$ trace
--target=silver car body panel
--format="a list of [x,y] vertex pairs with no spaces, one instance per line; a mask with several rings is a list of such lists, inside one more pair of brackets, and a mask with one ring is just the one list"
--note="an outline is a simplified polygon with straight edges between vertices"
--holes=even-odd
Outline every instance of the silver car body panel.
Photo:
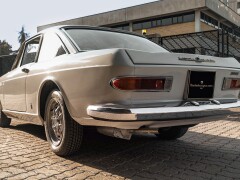
[[[119,106],[130,107],[142,106],[140,109],[135,109],[127,108],[135,115],[147,112],[151,114],[152,111],[151,106],[155,107],[154,113],[160,114],[171,109],[177,113],[181,108],[168,107],[168,103],[177,104],[183,101],[183,97],[185,90],[188,71],[207,71],[216,72],[216,78],[213,99],[219,100],[238,99],[239,90],[234,90],[222,91],[223,78],[228,77],[240,78],[240,66],[236,59],[232,58],[223,58],[207,56],[185,54],[169,53],[152,53],[126,49],[109,49],[75,53],[77,50],[72,45],[67,37],[60,31],[61,27],[50,29],[56,32],[60,37],[69,51],[69,54],[63,55],[50,60],[46,63],[36,62],[27,65],[30,70],[28,74],[19,73],[23,67],[20,67],[0,77],[0,95],[1,109],[8,117],[15,117],[36,123],[42,123],[43,119],[40,113],[40,95],[45,84],[50,81],[54,83],[61,91],[68,110],[72,118],[83,125],[100,126],[108,126],[127,129],[131,128],[136,129],[146,125],[153,127],[156,125],[158,127],[163,126],[164,121],[145,119],[143,117],[141,122],[129,122],[133,120],[132,116],[124,120],[129,120],[128,125],[122,125],[121,122],[114,122],[109,119],[99,120],[100,117],[93,115],[90,107],[97,107],[98,105],[115,104]],[[122,91],[112,88],[109,83],[111,79],[123,76],[154,76],[158,77],[167,76],[173,77],[173,82],[171,92],[144,92]],[[165,121],[166,126],[193,124],[193,121],[188,118],[180,120],[174,121]],[[194,121],[196,124],[202,122],[208,121],[206,117],[201,117]],[[238,102],[232,107],[239,108]],[[194,61],[197,57],[203,62]],[[216,109],[226,105],[221,104],[220,106],[216,106]],[[8,83],[19,79],[19,81],[9,84]],[[209,112],[211,112],[211,108],[206,107]],[[48,33],[48,29],[41,34]],[[187,109],[192,110],[190,107],[184,107]],[[21,82],[23,77],[25,84]],[[159,105],[165,104],[165,108]]]

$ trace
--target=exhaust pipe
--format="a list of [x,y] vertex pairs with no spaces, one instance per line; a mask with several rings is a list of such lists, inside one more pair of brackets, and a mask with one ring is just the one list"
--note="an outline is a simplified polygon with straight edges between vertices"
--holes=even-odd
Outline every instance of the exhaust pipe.
[[98,126],[97,131],[100,133],[107,136],[118,138],[129,140],[131,139],[133,132],[132,130],[127,130],[114,128],[108,127],[99,127]]
[[107,136],[123,139],[128,140],[130,140],[133,134],[136,133],[136,134],[138,133],[153,134],[157,134],[158,132],[158,130],[152,129],[144,129],[132,130],[120,129],[108,127],[99,127],[98,126],[97,131],[100,133]]

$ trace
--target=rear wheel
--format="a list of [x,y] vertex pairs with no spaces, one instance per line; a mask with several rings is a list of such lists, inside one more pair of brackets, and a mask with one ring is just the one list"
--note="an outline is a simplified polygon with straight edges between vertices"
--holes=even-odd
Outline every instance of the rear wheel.
[[0,127],[9,127],[11,123],[11,119],[6,116],[1,110],[0,113]]
[[175,127],[161,128],[158,130],[158,134],[155,135],[160,139],[165,140],[174,140],[179,138],[186,134],[186,131],[187,133],[189,127],[185,126],[177,126]]
[[70,155],[76,152],[80,149],[82,143],[83,131],[83,127],[73,120],[70,115],[66,107],[62,96],[60,91],[58,90],[54,90],[48,96],[45,108],[45,115],[44,119],[45,131],[47,139],[50,144],[52,151],[56,154],[62,156]]

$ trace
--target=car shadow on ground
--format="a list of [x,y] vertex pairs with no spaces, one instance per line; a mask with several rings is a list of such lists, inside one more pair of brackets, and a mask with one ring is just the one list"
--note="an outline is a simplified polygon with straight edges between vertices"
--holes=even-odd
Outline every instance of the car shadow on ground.
[[153,178],[157,179],[167,177],[176,178],[191,179],[195,177],[218,179],[217,177],[222,178],[227,178],[230,173],[238,173],[234,175],[230,175],[230,177],[240,178],[240,169],[239,165],[240,155],[240,140],[229,138],[192,132],[188,132],[186,136],[179,140],[173,141],[160,141],[154,136],[137,135],[130,141],[116,139],[103,137],[97,141],[93,140],[91,145],[85,146],[80,154],[67,158],[68,159],[81,164],[92,167],[99,170],[127,178],[135,179],[144,178]]
[[15,126],[10,126],[9,128],[13,130],[21,131],[32,135],[40,139],[45,140],[46,140],[45,132],[44,131],[44,127],[39,125],[31,124],[19,124]]
[[[205,133],[199,133],[190,130],[186,135],[178,140],[172,141],[163,141],[159,140],[153,135],[134,135],[131,141],[123,140],[109,137],[98,134],[94,131],[91,130],[86,133],[84,144],[80,152],[72,156],[64,158],[82,166],[87,166],[93,168],[95,173],[99,174],[103,173],[104,174],[108,173],[126,178],[135,179],[145,178],[150,179],[165,179],[169,178],[194,179],[222,179],[233,178],[240,179],[240,138],[235,138],[225,137],[224,133],[218,136]],[[23,124],[10,128],[17,130],[26,132],[44,140],[46,140],[43,127],[30,124]],[[239,122],[234,118],[234,122]]]

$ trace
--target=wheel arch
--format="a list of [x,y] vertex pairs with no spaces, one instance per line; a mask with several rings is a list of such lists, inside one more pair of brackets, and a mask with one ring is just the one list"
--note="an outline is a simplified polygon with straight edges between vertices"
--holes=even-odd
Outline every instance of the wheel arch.
[[62,95],[66,106],[69,113],[70,113],[69,109],[67,96],[66,96],[64,91],[59,82],[52,78],[46,78],[41,84],[40,89],[39,87],[38,100],[38,109],[39,115],[42,119],[44,122],[44,117],[46,101],[50,92],[56,89],[60,91]]

